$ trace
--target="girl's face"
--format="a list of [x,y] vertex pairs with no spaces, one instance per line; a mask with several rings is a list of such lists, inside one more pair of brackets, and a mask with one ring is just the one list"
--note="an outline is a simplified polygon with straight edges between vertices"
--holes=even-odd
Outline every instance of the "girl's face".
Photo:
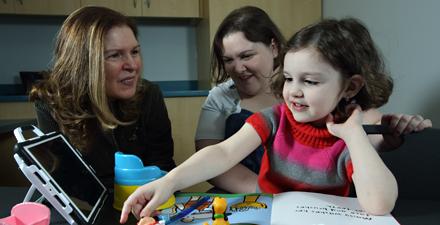
[[104,44],[105,46],[104,57],[104,61],[106,93],[109,98],[126,100],[134,96],[136,91],[136,87],[140,77],[140,71],[142,66],[142,62],[140,54],[140,47],[134,34],[128,26],[117,26],[112,28],[111,28],[105,36]]
[[326,117],[333,111],[343,96],[343,82],[342,75],[329,64],[322,59],[320,54],[313,48],[306,48],[295,52],[288,52],[285,57],[284,62],[284,75],[286,79],[284,85],[283,92],[283,96],[296,121],[304,123],[311,123],[315,126],[325,126]]
[[242,32],[236,32],[229,34],[223,38],[223,60],[226,72],[228,73],[234,82],[239,93],[242,98],[251,97],[269,89],[269,79],[273,72],[273,64],[274,58],[279,54],[275,44],[271,44],[269,47],[262,43],[258,42],[252,42],[246,39]]

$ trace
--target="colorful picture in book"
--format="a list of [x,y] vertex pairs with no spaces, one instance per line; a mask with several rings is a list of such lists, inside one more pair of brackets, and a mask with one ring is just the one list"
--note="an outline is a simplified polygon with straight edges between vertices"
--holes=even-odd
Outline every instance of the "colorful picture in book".
[[209,200],[204,203],[195,209],[193,212],[173,224],[179,225],[203,225],[204,223],[213,224],[213,217],[212,205],[214,197],[218,196],[226,199],[227,205],[225,215],[230,225],[265,225],[270,224],[272,204],[273,197],[271,195],[259,194],[240,195],[238,194],[209,194],[199,193],[193,194],[183,193],[176,195],[176,204],[170,208],[162,210],[161,214],[171,217],[190,207],[206,195],[210,196]]

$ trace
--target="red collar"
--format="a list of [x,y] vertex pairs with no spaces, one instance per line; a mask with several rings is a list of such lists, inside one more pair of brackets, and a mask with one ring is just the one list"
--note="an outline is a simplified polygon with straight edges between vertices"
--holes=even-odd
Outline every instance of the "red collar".
[[300,123],[295,120],[290,110],[285,103],[283,105],[286,115],[289,122],[291,134],[293,135],[295,141],[297,141],[302,144],[312,147],[317,148],[323,148],[331,146],[340,139],[330,134],[326,127],[319,128],[315,127],[308,123]]

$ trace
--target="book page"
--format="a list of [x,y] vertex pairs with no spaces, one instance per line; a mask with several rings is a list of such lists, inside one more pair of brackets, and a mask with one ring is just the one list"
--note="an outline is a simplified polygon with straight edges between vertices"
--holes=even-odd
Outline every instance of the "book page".
[[274,195],[272,210],[271,225],[400,225],[391,215],[381,216],[375,216],[367,214],[361,207],[358,202],[357,198],[344,197],[306,192],[288,192]]
[[213,223],[212,219],[213,215],[212,208],[212,201],[216,195],[227,199],[227,207],[226,214],[231,225],[235,224],[246,225],[269,225],[270,223],[272,204],[273,196],[268,194],[221,194],[199,193],[178,193],[176,196],[176,202],[172,207],[162,210],[161,214],[170,217],[176,215],[189,207],[201,198],[205,196],[210,196],[210,199],[188,215],[172,224],[175,225],[202,225],[205,221],[209,224]]

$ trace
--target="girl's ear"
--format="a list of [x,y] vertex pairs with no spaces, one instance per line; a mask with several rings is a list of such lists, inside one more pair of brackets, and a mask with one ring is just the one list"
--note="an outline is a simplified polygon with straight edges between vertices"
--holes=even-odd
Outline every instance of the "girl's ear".
[[275,39],[272,39],[271,41],[270,48],[272,52],[274,58],[276,58],[278,55],[279,54],[279,50],[276,42]]
[[361,75],[357,74],[356,74],[351,77],[350,77],[344,94],[343,97],[349,99],[353,98],[361,89],[364,85],[364,79]]

